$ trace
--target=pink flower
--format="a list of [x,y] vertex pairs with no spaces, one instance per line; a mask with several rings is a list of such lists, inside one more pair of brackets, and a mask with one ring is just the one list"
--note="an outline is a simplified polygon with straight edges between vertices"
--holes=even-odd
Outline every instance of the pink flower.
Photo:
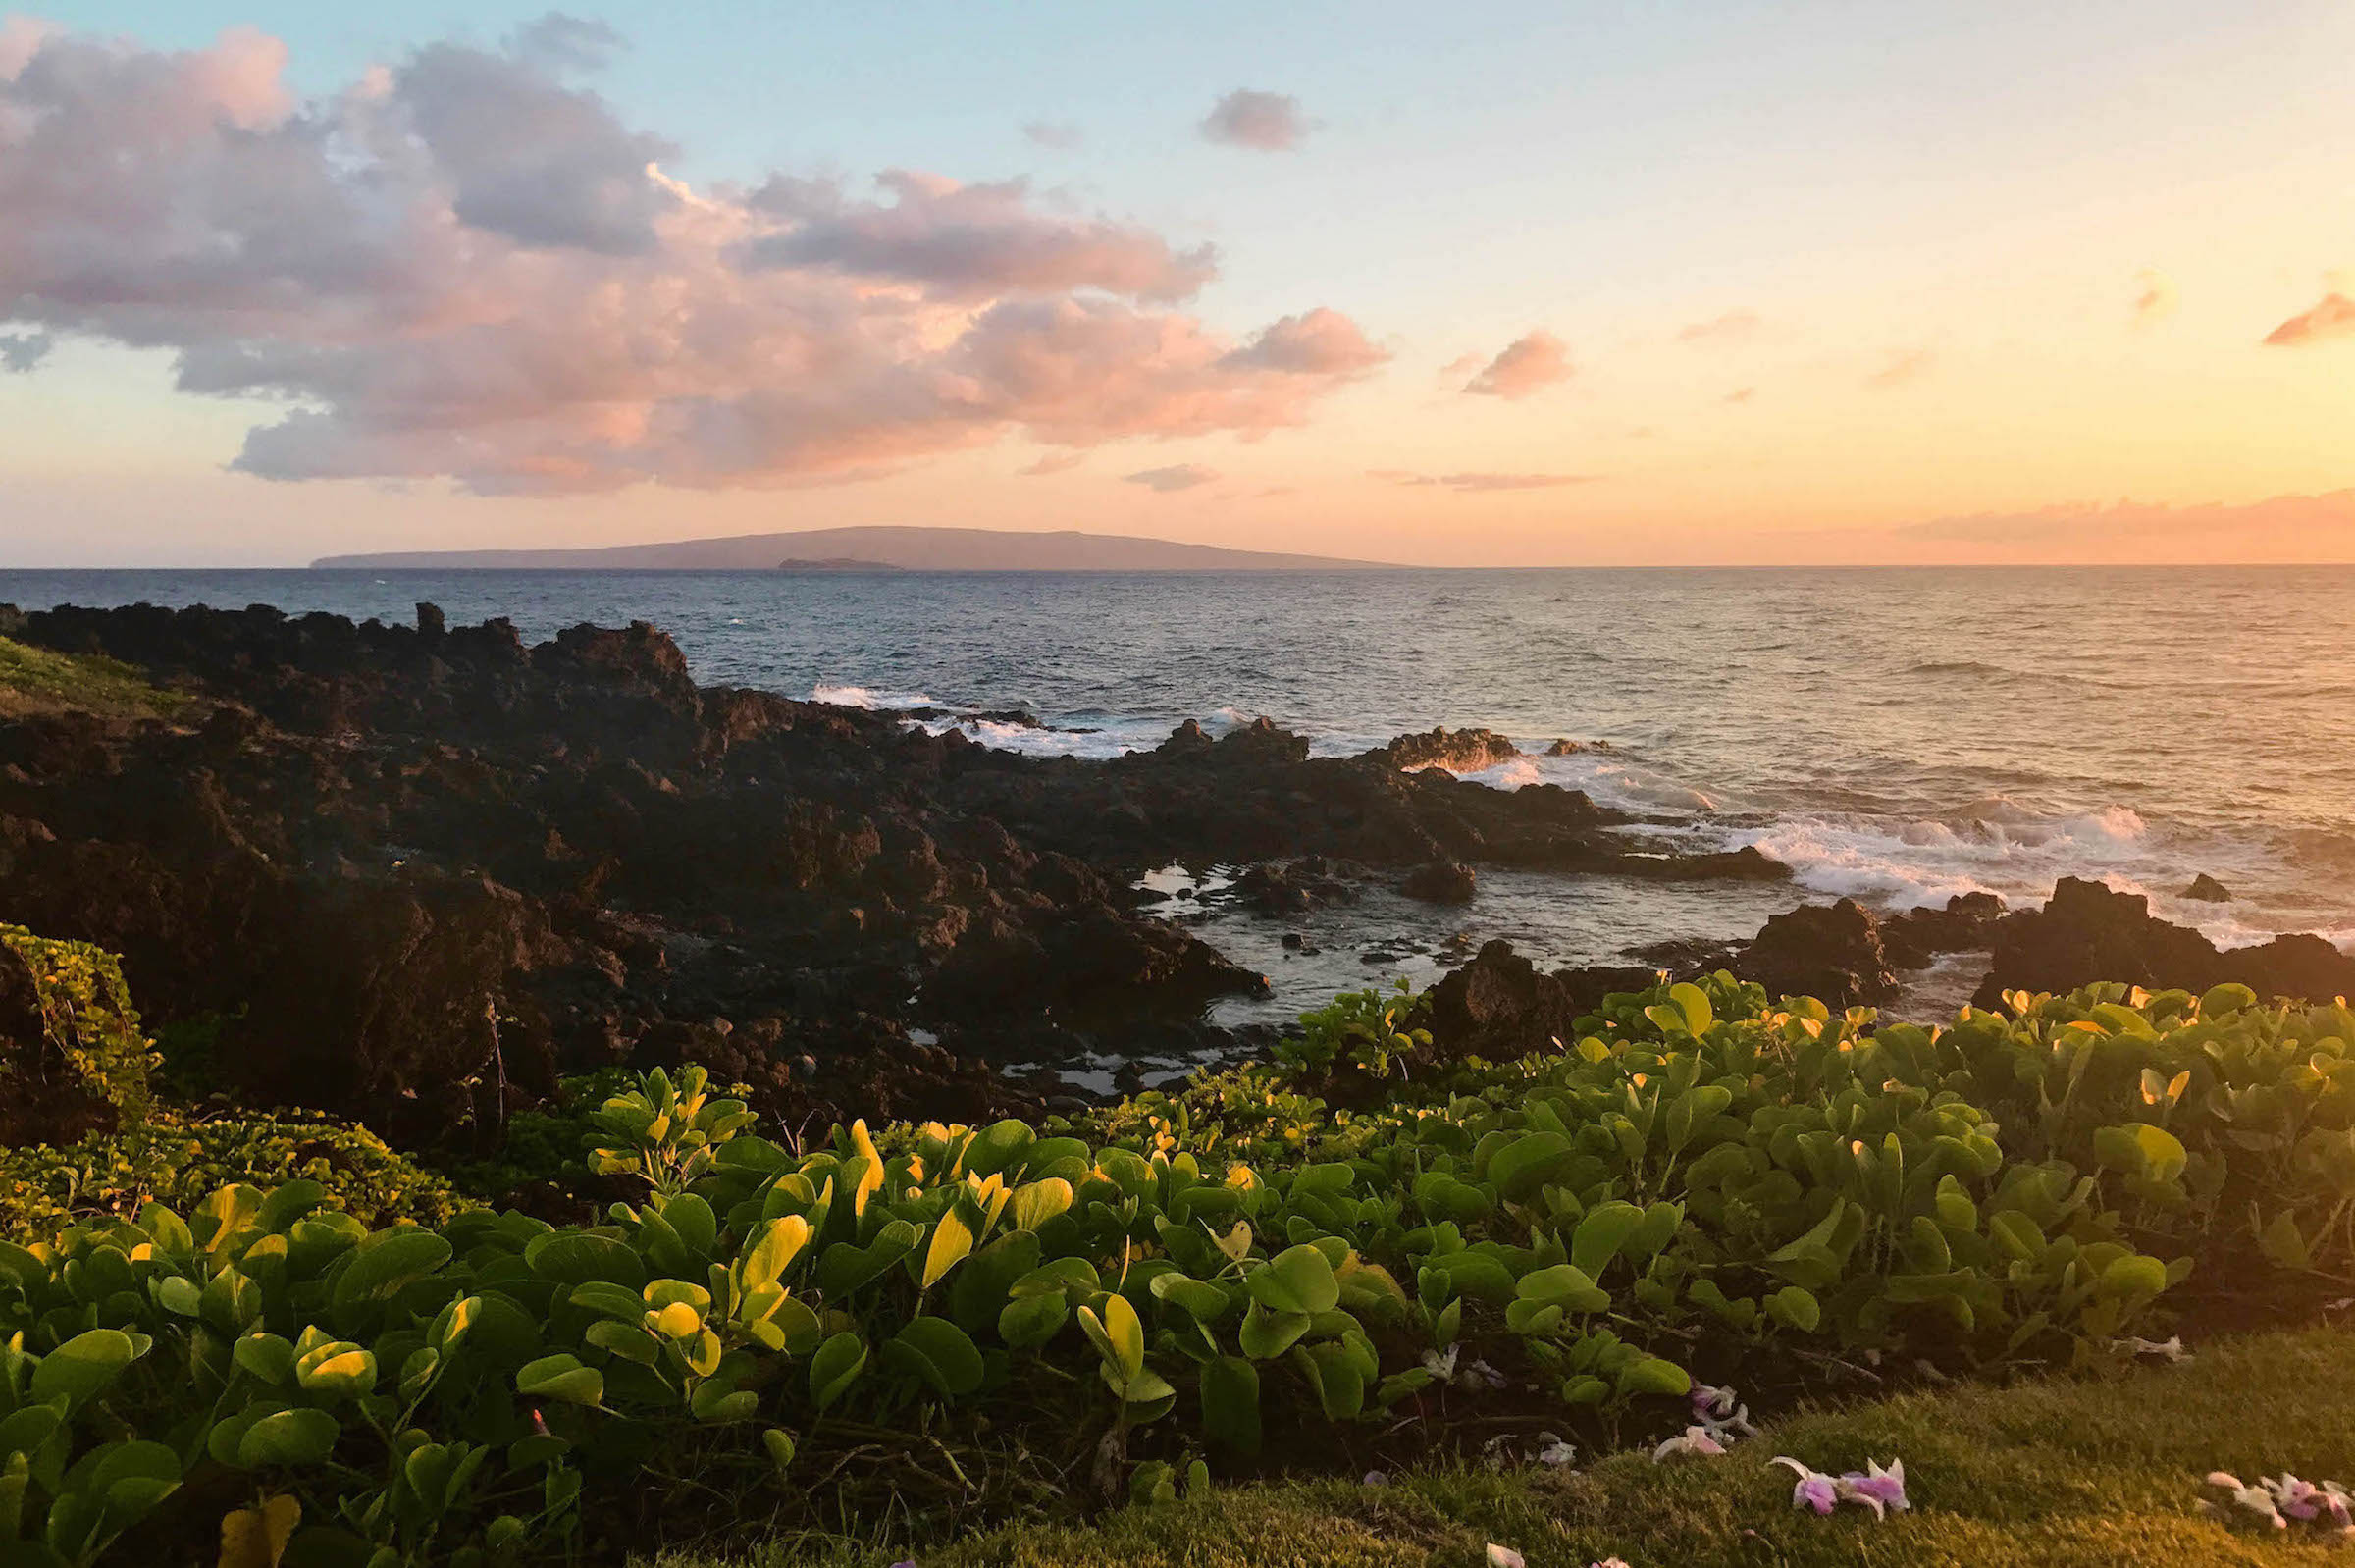
[[1787,1456],[1777,1456],[1772,1463],[1790,1468],[1800,1478],[1793,1489],[1793,1507],[1798,1508],[1810,1508],[1820,1516],[1827,1516],[1833,1512],[1840,1498],[1840,1484],[1834,1477],[1813,1470],[1797,1459]]
[[1905,1492],[1905,1476],[1902,1459],[1893,1459],[1885,1471],[1877,1462],[1868,1460],[1866,1472],[1850,1472],[1839,1479],[1838,1486],[1842,1496],[1872,1508],[1877,1517],[1885,1518],[1889,1511],[1905,1511],[1910,1507]]
[[1665,1440],[1655,1447],[1653,1457],[1655,1463],[1661,1463],[1673,1458],[1692,1456],[1701,1457],[1720,1456],[1727,1450],[1704,1427],[1696,1425],[1688,1427],[1682,1435]]

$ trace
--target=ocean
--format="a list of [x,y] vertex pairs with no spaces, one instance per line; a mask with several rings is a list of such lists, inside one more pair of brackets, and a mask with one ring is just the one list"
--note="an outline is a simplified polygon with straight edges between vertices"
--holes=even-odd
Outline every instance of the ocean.
[[[1440,912],[1384,897],[1307,917],[1307,953],[1281,944],[1303,925],[1200,908],[1205,935],[1277,980],[1274,1000],[1228,1009],[1232,1018],[1279,1016],[1368,975],[1425,980],[1476,941],[1504,934],[1547,963],[1609,962],[1649,941],[1741,936],[1802,896],[1905,908],[1981,889],[2032,905],[2068,873],[2150,893],[2156,911],[2231,945],[2298,929],[2355,944],[2355,567],[1402,570],[1391,573],[925,574],[208,571],[0,572],[0,600],[18,604],[254,603],[406,621],[421,599],[462,621],[503,614],[535,640],[572,623],[650,620],[674,636],[700,678],[873,707],[934,706],[965,714],[1024,708],[1045,728],[949,716],[985,743],[1037,754],[1102,757],[1156,744],[1186,717],[1215,730],[1264,714],[1336,756],[1435,725],[1492,727],[1537,755],[1557,739],[1581,745],[1474,775],[1497,788],[1555,781],[1646,817],[1646,831],[1685,845],[1755,847],[1792,867],[1789,886],[1608,886],[1608,879],[1487,871],[1473,906]],[[1216,870],[1161,877],[1181,915]],[[2178,896],[2203,871],[2235,895],[2223,905]],[[1934,986],[1941,1006],[1969,985],[1959,973]]]

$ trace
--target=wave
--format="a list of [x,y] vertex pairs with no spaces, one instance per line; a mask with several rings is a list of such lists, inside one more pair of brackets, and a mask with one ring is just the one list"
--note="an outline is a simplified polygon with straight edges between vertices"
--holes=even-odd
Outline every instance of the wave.
[[893,710],[933,706],[933,699],[920,692],[895,691],[859,685],[822,683],[812,686],[808,700],[816,703],[873,710]]

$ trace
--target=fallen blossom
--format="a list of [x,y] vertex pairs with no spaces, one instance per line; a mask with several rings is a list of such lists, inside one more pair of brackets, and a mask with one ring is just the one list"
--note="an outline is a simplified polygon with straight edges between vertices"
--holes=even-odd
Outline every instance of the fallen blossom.
[[1736,1390],[1729,1386],[1719,1387],[1698,1384],[1692,1390],[1691,1401],[1694,1418],[1715,1440],[1725,1442],[1755,1437],[1758,1431],[1750,1418],[1746,1404],[1739,1403]]
[[1452,1383],[1455,1377],[1460,1347],[1451,1345],[1443,1350],[1426,1350],[1422,1358],[1422,1366],[1441,1383]]
[[1545,1444],[1538,1450],[1535,1457],[1539,1463],[1553,1467],[1568,1466],[1576,1455],[1574,1445],[1551,1432],[1539,1434],[1541,1442]]
[[1385,1472],[1374,1470],[1366,1473],[1362,1479],[1362,1485],[1369,1487],[1384,1487],[1388,1485],[1388,1478]]
[[1907,1511],[1910,1506],[1905,1492],[1905,1474],[1902,1460],[1893,1458],[1886,1470],[1876,1461],[1868,1460],[1866,1472],[1850,1472],[1838,1479],[1841,1497],[1871,1507],[1878,1518],[1885,1518],[1889,1511]]
[[1625,1560],[1616,1556],[1590,1563],[1589,1568],[1630,1568]]
[[2202,1500],[2201,1509],[2215,1517],[2229,1520],[2229,1508],[2236,1508],[2246,1512],[2276,1530],[2285,1530],[2288,1524],[2279,1511],[2273,1492],[2264,1485],[2248,1486],[2229,1473],[2219,1471],[2208,1474],[2207,1484],[2229,1492],[2228,1507],[2221,1506],[2211,1500]]
[[1820,1516],[1827,1516],[1833,1512],[1840,1498],[1839,1481],[1830,1475],[1815,1471],[1795,1458],[1777,1455],[1771,1462],[1789,1468],[1800,1478],[1793,1489],[1793,1507],[1798,1508],[1810,1508]]
[[1526,1568],[1526,1561],[1522,1554],[1511,1548],[1491,1542],[1486,1547],[1488,1568]]
[[1681,1436],[1666,1439],[1655,1447],[1652,1458],[1656,1464],[1674,1458],[1689,1456],[1720,1456],[1727,1450],[1704,1427],[1695,1425],[1688,1427]]
[[2164,1341],[2155,1341],[2136,1336],[2114,1339],[2110,1342],[2112,1350],[2130,1355],[2163,1357],[2172,1364],[2178,1364],[2191,1358],[2192,1353],[2183,1346],[2179,1335],[2174,1335]]

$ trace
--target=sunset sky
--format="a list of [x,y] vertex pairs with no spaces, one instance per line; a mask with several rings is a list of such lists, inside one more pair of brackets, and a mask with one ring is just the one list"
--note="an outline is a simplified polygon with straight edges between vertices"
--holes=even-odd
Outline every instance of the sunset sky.
[[291,564],[336,550],[587,545],[873,523],[1080,529],[1435,564],[2355,559],[2355,5],[1485,4],[669,6],[548,16],[538,6],[148,3],[68,5],[0,23],[0,565]]

